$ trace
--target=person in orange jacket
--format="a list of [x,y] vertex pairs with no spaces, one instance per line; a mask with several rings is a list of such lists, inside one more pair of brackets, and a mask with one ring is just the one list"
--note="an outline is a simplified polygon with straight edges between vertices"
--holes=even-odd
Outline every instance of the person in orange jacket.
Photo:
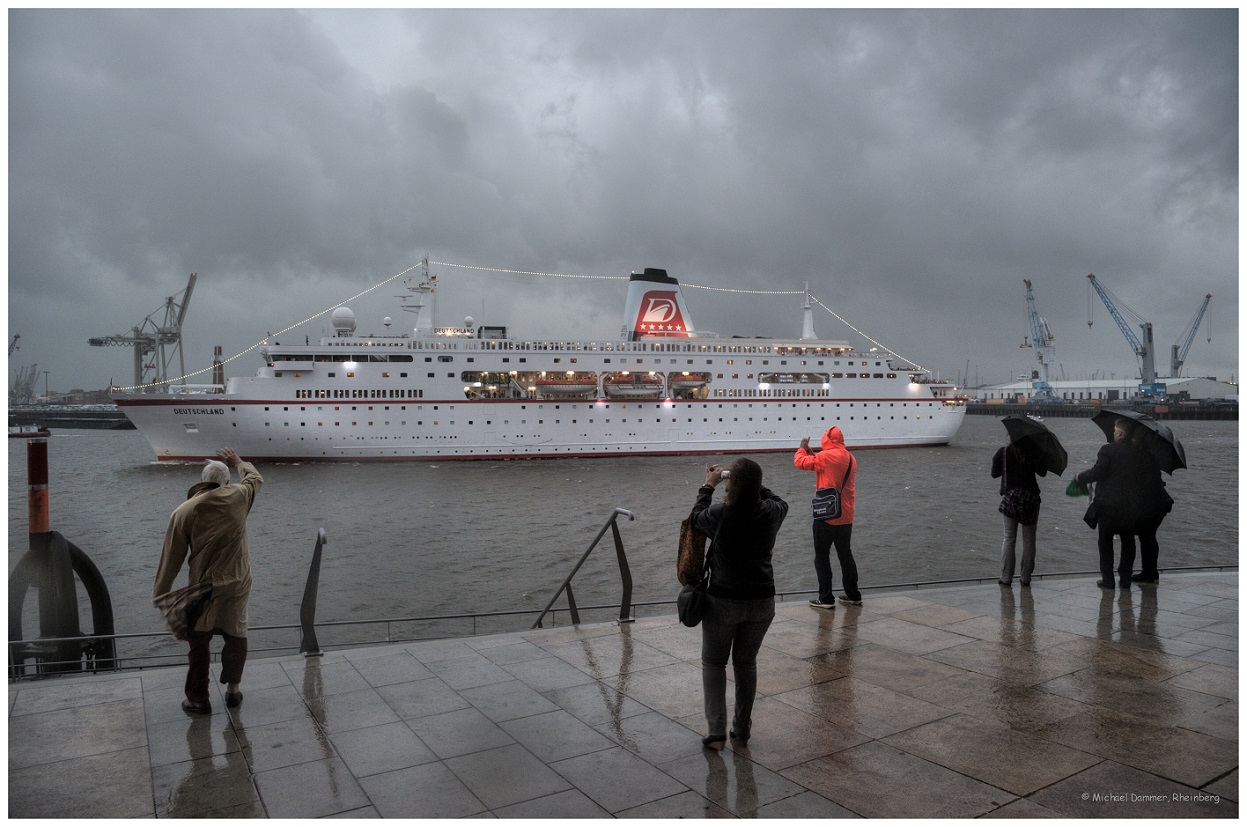
[[862,600],[858,585],[858,571],[851,549],[852,524],[854,520],[856,465],[854,457],[846,448],[843,433],[839,427],[833,425],[821,437],[821,450],[811,450],[808,437],[803,439],[794,456],[794,464],[798,469],[816,472],[816,488],[834,487],[840,490],[841,512],[839,517],[813,521],[814,560],[818,583],[818,596],[808,602],[814,608],[834,609],[833,576],[830,560],[830,549],[834,545],[841,568],[844,581],[844,595],[842,602],[847,605],[861,605]]

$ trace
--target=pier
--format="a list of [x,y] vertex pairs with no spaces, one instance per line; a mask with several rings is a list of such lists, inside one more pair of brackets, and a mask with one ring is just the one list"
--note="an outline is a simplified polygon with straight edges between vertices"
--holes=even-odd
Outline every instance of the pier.
[[319,657],[265,657],[247,663],[241,707],[226,709],[222,688],[214,683],[213,715],[189,717],[180,710],[184,666],[9,683],[9,816],[16,818],[614,817],[911,818],[951,817],[1233,818],[1238,816],[1238,574],[1234,571],[1161,574],[1160,585],[1106,592],[1087,577],[1037,577],[1029,588],[977,584],[866,593],[863,606],[816,610],[800,602],[782,602],[759,657],[759,692],[751,741],[704,751],[699,630],[681,627],[674,616],[330,651]]
[[1125,408],[1150,416],[1158,420],[1238,420],[1238,403],[1199,405],[1168,404],[1164,405],[1125,402],[1096,405],[1061,403],[1051,404],[989,403],[972,401],[967,404],[967,415],[992,415],[1002,417],[1008,415],[1037,415],[1042,417],[1089,418],[1104,409]]

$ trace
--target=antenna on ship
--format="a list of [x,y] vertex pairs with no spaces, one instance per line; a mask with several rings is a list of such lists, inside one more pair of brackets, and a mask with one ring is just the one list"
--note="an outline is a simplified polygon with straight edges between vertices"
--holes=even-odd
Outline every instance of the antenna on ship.
[[803,306],[803,331],[801,336],[801,340],[817,340],[817,335],[814,328],[813,315],[813,301],[810,292],[808,280],[805,284],[805,302]]

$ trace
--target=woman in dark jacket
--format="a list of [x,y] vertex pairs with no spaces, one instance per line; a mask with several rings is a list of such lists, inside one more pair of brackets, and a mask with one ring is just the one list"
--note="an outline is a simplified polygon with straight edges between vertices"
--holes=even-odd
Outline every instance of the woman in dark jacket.
[[1021,563],[1020,580],[1023,587],[1029,586],[1035,564],[1037,523],[1041,499],[1036,474],[1046,475],[1047,471],[1033,462],[1031,456],[1018,441],[1011,441],[1009,445],[1000,448],[993,457],[991,472],[992,478],[1001,478],[1000,491],[1002,498],[999,508],[1004,517],[1004,534],[1002,546],[1000,585],[1011,586],[1014,573],[1017,535],[1021,526],[1023,549]]
[[756,656],[775,613],[775,590],[771,559],[774,542],[789,505],[762,485],[762,471],[756,462],[741,457],[731,465],[723,503],[711,505],[714,489],[724,478],[720,466],[709,466],[692,513],[694,527],[713,539],[707,553],[710,573],[706,614],[702,622],[702,657],[704,704],[709,734],[702,741],[706,747],[720,751],[726,742],[726,666],[730,655],[733,664],[735,683],[735,707],[730,736],[746,743],[751,735],[751,716],[757,685]]

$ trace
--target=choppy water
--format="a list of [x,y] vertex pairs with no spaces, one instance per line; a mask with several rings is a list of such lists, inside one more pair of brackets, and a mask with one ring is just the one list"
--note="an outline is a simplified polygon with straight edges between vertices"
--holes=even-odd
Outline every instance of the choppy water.
[[[295,623],[318,527],[329,534],[322,567],[318,621],[542,608],[617,506],[634,512],[637,519],[620,523],[634,582],[634,602],[674,599],[676,534],[704,475],[704,458],[665,457],[423,463],[275,464],[259,466],[266,481],[249,522],[254,582],[251,610],[252,625]],[[989,478],[991,455],[1004,440],[1004,429],[996,417],[970,416],[953,444],[942,448],[858,451],[858,498],[853,541],[863,586],[996,576],[1002,534],[997,481]],[[49,443],[52,527],[87,552],[103,573],[112,595],[118,633],[157,631],[161,624],[148,599],[167,519],[198,475],[198,466],[157,464],[138,432],[82,431],[55,432]],[[1189,468],[1166,478],[1177,505],[1160,530],[1161,567],[1238,563],[1238,439],[1236,422],[1171,422],[1185,447]],[[1071,474],[1091,465],[1104,436],[1088,419],[1048,419],[1047,423],[1070,451],[1070,467],[1063,477],[1040,479],[1045,498],[1040,518],[1037,573],[1095,570],[1095,536],[1080,520],[1088,500],[1064,496]],[[790,454],[754,455],[764,469],[765,483],[793,505],[774,550],[777,587],[782,592],[812,591],[815,586],[808,504],[814,478],[792,467]],[[28,548],[26,442],[12,438],[9,443],[9,570]],[[619,602],[619,581],[609,533],[573,583],[581,604]]]

